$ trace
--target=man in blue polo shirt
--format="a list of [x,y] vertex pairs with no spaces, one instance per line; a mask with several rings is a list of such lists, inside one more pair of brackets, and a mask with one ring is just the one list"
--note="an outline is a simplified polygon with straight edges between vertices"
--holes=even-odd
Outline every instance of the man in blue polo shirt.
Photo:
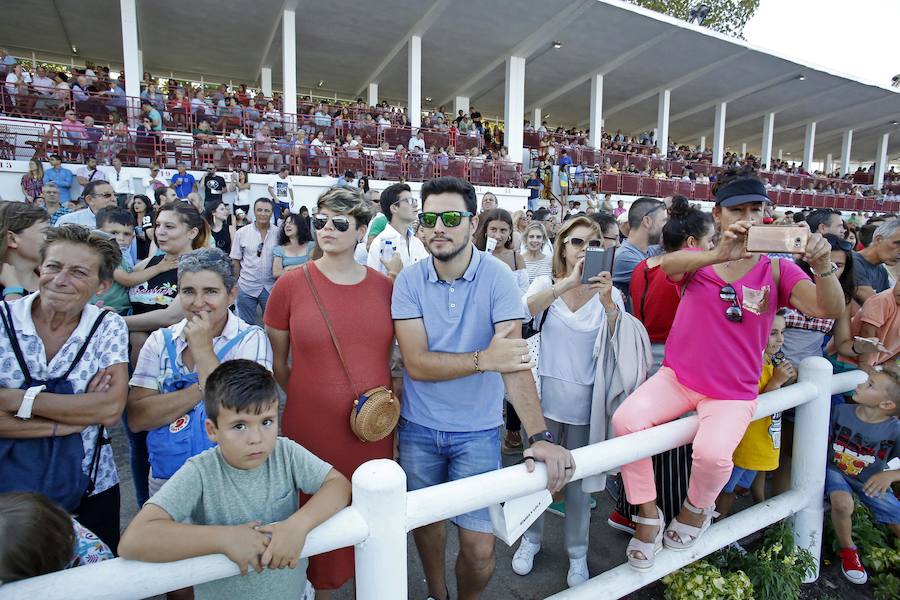
[[[500,261],[474,247],[471,238],[477,226],[475,189],[468,183],[453,177],[443,177],[427,181],[422,188],[423,212],[418,216],[431,257],[401,270],[394,287],[392,309],[396,334],[406,366],[401,420],[398,429],[400,463],[406,473],[410,491],[495,470],[500,467],[500,437],[504,391],[519,414],[531,446],[523,455],[547,463],[549,490],[560,490],[573,474],[574,462],[570,452],[554,444],[544,421],[531,370],[531,361],[526,342],[520,336],[524,314],[520,294],[511,270]],[[459,598],[478,598],[491,578],[495,567],[494,540],[488,509],[480,509],[451,519],[458,525],[460,550],[456,566]],[[414,538],[422,561],[431,599],[447,600],[445,565],[446,527],[442,522],[415,529]],[[532,470],[534,460],[525,461]]]

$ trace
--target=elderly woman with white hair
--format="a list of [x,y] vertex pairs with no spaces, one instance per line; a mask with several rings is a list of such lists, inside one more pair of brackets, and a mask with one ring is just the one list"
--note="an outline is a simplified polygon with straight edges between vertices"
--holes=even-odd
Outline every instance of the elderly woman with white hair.
[[129,428],[135,432],[146,431],[151,468],[149,487],[151,496],[191,457],[213,446],[206,434],[203,389],[207,377],[221,362],[237,359],[254,360],[272,370],[272,350],[265,332],[258,326],[248,324],[228,309],[235,301],[237,292],[236,281],[231,262],[219,248],[201,248],[182,255],[178,262],[178,280],[180,304],[184,317],[180,322],[153,332],[141,350],[135,371],[130,382],[131,388],[127,402]]

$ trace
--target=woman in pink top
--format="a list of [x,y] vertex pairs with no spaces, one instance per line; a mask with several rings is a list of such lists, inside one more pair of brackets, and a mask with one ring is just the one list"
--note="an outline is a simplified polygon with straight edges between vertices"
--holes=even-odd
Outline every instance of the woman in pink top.
[[[762,354],[775,313],[780,307],[791,306],[808,315],[833,318],[843,310],[843,295],[831,264],[829,244],[818,234],[811,235],[803,255],[816,277],[816,285],[791,261],[779,260],[777,266],[766,256],[745,251],[748,228],[762,224],[767,195],[763,182],[752,172],[732,170],[721,175],[717,184],[713,215],[723,235],[714,250],[684,250],[663,255],[660,266],[683,294],[666,344],[664,366],[624,402],[611,419],[617,437],[653,427],[695,410],[701,423],[693,442],[693,462],[687,497],[680,513],[663,532],[663,514],[657,507],[652,461],[648,458],[621,467],[628,502],[640,507],[636,531],[626,551],[629,564],[638,569],[649,569],[662,545],[679,551],[691,547],[711,523],[715,500],[732,471],[731,457],[755,411]],[[699,359],[708,356],[715,364]]]

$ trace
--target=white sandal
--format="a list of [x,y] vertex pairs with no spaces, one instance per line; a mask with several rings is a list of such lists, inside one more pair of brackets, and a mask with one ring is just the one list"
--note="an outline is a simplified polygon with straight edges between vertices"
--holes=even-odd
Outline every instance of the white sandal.
[[641,540],[636,537],[632,537],[626,549],[626,555],[628,563],[631,567],[640,570],[646,570],[652,568],[655,563],[655,555],[662,550],[663,544],[664,518],[664,514],[658,506],[656,508],[658,517],[656,519],[648,518],[637,515],[632,518],[635,523],[647,525],[655,525],[658,527],[654,542],[646,542]]
[[695,514],[704,515],[704,523],[699,527],[697,527],[683,523],[677,520],[677,517],[673,519],[666,530],[663,542],[666,548],[678,551],[690,548],[711,525],[712,519],[720,515],[711,507],[703,509],[695,507],[686,499],[683,505],[687,510]]

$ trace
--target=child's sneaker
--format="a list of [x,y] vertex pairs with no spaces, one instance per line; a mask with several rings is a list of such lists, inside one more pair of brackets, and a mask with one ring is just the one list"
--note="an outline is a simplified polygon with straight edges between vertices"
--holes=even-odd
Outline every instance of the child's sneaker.
[[867,573],[861,562],[857,548],[842,548],[839,553],[843,575],[852,583],[857,584],[863,584],[867,582]]
[[633,535],[636,527],[633,521],[628,518],[617,511],[612,511],[607,520],[608,525],[613,528]]

